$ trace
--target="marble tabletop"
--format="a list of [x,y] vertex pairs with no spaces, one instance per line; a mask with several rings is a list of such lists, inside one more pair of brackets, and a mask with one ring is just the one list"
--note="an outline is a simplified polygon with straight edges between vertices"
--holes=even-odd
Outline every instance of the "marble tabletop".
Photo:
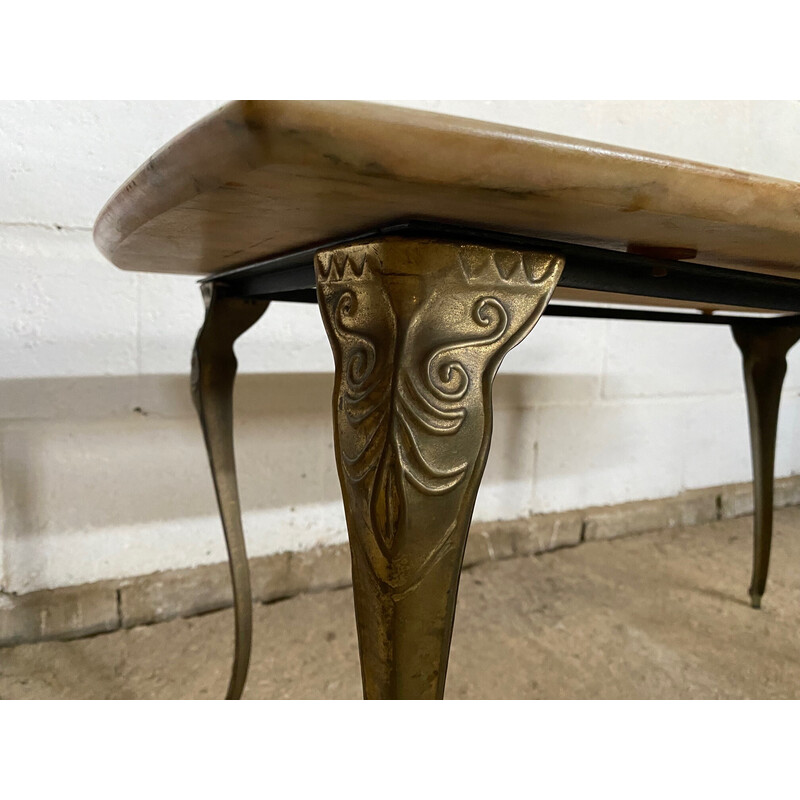
[[800,184],[536,131],[365,102],[239,101],[227,104],[172,140],[145,163],[111,198],[96,221],[95,240],[102,253],[118,267],[128,270],[207,275],[408,219],[423,219],[656,256],[787,277],[800,277]]

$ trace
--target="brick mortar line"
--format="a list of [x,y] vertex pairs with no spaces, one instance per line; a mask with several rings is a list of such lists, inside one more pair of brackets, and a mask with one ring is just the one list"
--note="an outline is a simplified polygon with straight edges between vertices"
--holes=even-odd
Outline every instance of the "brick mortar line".
[[50,223],[27,221],[4,221],[0,220],[0,227],[23,228],[32,228],[43,229],[51,231],[84,232],[93,232],[93,227],[55,223]]
[[[179,618],[195,616],[231,607],[232,600],[227,563],[216,564],[17,595],[0,591],[0,646],[47,640],[77,638]],[[469,533],[463,569],[470,569],[485,562],[537,555],[590,542],[673,528],[688,527],[752,514],[752,484],[744,483],[687,491],[672,497],[577,510],[534,515],[514,520],[474,524]],[[251,558],[253,593],[256,602],[270,603],[304,593],[342,588],[351,585],[349,548],[346,543],[301,551]],[[775,481],[775,508],[800,505],[800,475]]]

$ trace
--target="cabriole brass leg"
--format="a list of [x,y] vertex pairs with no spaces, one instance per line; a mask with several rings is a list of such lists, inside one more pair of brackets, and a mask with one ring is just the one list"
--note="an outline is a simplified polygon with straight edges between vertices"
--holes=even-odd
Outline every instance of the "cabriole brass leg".
[[192,395],[201,423],[226,540],[233,588],[235,617],[235,638],[234,659],[226,699],[240,699],[243,690],[249,665],[252,633],[252,600],[248,565],[243,532],[236,474],[233,439],[233,390],[237,364],[233,348],[234,342],[262,316],[269,301],[239,299],[225,296],[213,282],[201,285],[206,308],[205,320],[196,340],[192,361]]
[[766,585],[769,565],[772,533],[775,447],[781,390],[786,371],[786,353],[800,338],[800,327],[795,323],[743,322],[732,325],[733,336],[742,353],[745,384],[748,406],[754,493],[754,554],[752,578],[749,592],[753,608],[759,608]]
[[472,512],[491,437],[491,383],[504,355],[529,332],[545,308],[563,268],[563,259],[552,255],[432,241],[388,238],[320,252],[315,261],[320,306],[337,365],[333,402],[335,447],[351,546],[356,613],[364,693],[366,699],[442,699],[461,564]]

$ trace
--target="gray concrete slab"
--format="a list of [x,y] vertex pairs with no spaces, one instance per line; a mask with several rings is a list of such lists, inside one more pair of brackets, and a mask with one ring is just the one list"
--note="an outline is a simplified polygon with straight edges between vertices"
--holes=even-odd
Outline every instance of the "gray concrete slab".
[[[800,508],[777,511],[770,580],[762,611],[752,610],[747,603],[752,521],[749,517],[600,541],[545,554],[480,564],[463,573],[446,696],[454,698],[800,698]],[[229,610],[66,642],[43,642],[0,649],[0,698],[220,698],[224,693],[231,649],[232,615]],[[360,682],[350,588],[300,596],[255,608],[255,643],[246,698],[359,698]]]

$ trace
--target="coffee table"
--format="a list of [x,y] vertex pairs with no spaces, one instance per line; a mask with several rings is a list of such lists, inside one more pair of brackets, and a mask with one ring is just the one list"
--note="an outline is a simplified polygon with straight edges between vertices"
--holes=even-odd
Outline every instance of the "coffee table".
[[569,138],[442,115],[364,103],[250,101],[229,103],[177,137],[148,160],[107,203],[95,224],[95,244],[120,269],[201,275],[207,315],[192,360],[192,390],[205,438],[231,565],[236,623],[234,663],[227,697],[238,698],[244,687],[250,652],[252,604],[234,461],[232,396],[236,367],[233,342],[262,316],[271,302],[317,302],[334,353],[333,408],[335,450],[349,533],[361,668],[365,698],[442,698],[462,559],[491,437],[493,379],[507,351],[528,335],[542,314],[729,325],[742,354],[750,420],[755,502],[752,604],[758,608],[765,589],[770,554],[776,425],[787,351],[800,336],[800,186],[790,182]]

